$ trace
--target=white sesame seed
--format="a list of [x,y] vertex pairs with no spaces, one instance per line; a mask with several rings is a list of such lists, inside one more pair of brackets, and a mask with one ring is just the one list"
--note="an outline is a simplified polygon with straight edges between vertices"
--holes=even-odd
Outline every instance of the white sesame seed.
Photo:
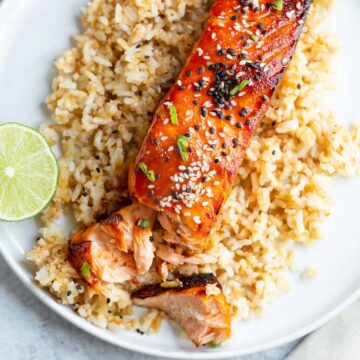
[[193,220],[196,224],[201,224],[201,221],[199,216],[195,216],[194,215]]
[[169,152],[173,151],[174,147],[172,146],[171,145],[168,149]]
[[205,201],[204,203],[203,201],[201,205],[204,207],[206,207],[209,203]]
[[197,48],[198,55],[201,56],[203,53],[203,49],[199,48]]
[[214,181],[213,185],[216,186],[218,186],[220,183],[220,181]]
[[167,118],[165,118],[163,122],[164,126],[165,125],[169,123],[169,119]]
[[148,188],[151,189],[155,188],[155,185],[148,185]]
[[209,60],[210,58],[211,57],[207,55],[203,57],[205,60]]
[[186,217],[190,216],[192,214],[189,212],[185,212],[184,215]]

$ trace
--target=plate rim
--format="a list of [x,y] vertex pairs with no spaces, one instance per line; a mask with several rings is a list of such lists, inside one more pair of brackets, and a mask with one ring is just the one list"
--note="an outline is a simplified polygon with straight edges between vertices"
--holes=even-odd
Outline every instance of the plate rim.
[[[135,344],[119,338],[115,341],[112,337],[107,335],[108,330],[99,328],[82,318],[74,312],[68,311],[67,305],[58,304],[52,296],[45,290],[39,287],[27,276],[26,272],[18,262],[0,241],[0,254],[12,271],[31,293],[44,304],[58,315],[63,318],[76,327],[89,334],[115,346],[123,348],[127,350],[149,355],[175,359],[197,359],[201,360],[224,359],[236,356],[248,355],[268,350],[275,347],[280,346],[306,335],[317,329],[332,319],[348,307],[360,297],[360,284],[358,284],[346,294],[341,297],[337,304],[333,305],[331,310],[324,314],[316,317],[305,326],[300,326],[288,334],[277,339],[268,341],[261,344],[248,346],[238,350],[224,350],[220,349],[213,352],[179,351],[161,349],[154,349]],[[20,8],[25,1],[14,2],[9,0],[1,0],[0,5],[0,19],[7,15],[6,11],[13,12]],[[0,32],[6,30],[0,25]]]

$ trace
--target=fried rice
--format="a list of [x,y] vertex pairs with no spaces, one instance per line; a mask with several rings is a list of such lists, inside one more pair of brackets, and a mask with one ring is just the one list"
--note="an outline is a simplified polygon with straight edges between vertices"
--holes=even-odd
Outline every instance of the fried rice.
[[[145,136],[158,102],[175,80],[206,20],[211,1],[207,0],[92,0],[84,10],[82,18],[83,33],[74,38],[74,47],[61,55],[55,63],[57,73],[52,83],[52,91],[46,101],[54,121],[41,125],[41,131],[52,144],[60,143],[62,153],[59,159],[60,179],[56,197],[42,217],[43,226],[40,230],[40,237],[28,256],[37,266],[35,279],[39,286],[46,288],[62,303],[70,306],[81,316],[100,327],[112,329],[135,328],[143,332],[157,331],[164,315],[152,309],[145,316],[136,317],[131,307],[130,294],[134,287],[133,283],[105,284],[98,293],[86,285],[67,261],[67,239],[74,226],[64,226],[63,218],[74,225],[81,226],[92,223],[101,216],[112,213],[128,202],[127,173]],[[333,70],[339,45],[324,24],[333,0],[315,0],[291,64],[274,96],[261,126],[247,151],[243,165],[211,239],[212,247],[206,252],[215,262],[203,264],[201,260],[176,267],[180,274],[214,272],[221,283],[235,319],[248,319],[262,311],[280,295],[290,289],[286,276],[292,267],[294,255],[293,244],[307,244],[324,236],[324,223],[334,205],[329,193],[333,176],[352,176],[360,173],[360,126],[350,129],[337,123],[326,99],[333,86]],[[154,274],[151,270],[141,281],[151,282]]]

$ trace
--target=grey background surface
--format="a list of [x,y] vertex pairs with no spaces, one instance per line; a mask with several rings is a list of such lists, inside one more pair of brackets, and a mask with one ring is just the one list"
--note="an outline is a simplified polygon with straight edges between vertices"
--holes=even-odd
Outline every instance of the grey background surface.
[[[130,352],[106,343],[87,334],[68,323],[41,303],[18,279],[0,256],[0,360],[6,360],[100,360],[134,360],[157,359],[157,358]],[[296,346],[299,340],[266,352],[244,357],[232,358],[244,360],[283,360],[290,351]]]

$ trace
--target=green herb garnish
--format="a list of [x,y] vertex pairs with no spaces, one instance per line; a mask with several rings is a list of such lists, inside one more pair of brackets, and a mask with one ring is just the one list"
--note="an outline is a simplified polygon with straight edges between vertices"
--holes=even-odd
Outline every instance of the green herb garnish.
[[149,224],[149,220],[145,219],[141,219],[140,221],[139,219],[138,226],[142,228],[146,228]]
[[272,5],[274,9],[279,11],[283,10],[283,0],[274,0],[272,3]]
[[249,83],[249,80],[245,80],[247,79],[243,80],[242,80],[240,84],[236,85],[230,92],[231,97],[232,96],[244,89]]
[[88,276],[90,273],[90,268],[88,262],[84,262],[81,267],[81,272],[83,276]]
[[147,168],[147,166],[144,162],[140,162],[138,165],[139,169],[143,172],[149,181],[155,181],[155,174],[153,170]]
[[220,347],[222,344],[221,342],[217,343],[213,341],[211,341],[207,343],[208,346],[214,348]]
[[122,317],[121,313],[116,311],[113,313],[113,316]]
[[188,155],[187,151],[188,143],[187,137],[183,135],[179,135],[177,138],[177,146],[180,154],[183,161],[188,161]]
[[258,36],[257,36],[253,34],[252,36],[251,34],[251,39],[256,43],[258,40]]
[[177,114],[177,113],[176,109],[174,105],[170,103],[169,102],[166,106],[168,107],[170,115],[171,123],[174,125],[179,125]]

